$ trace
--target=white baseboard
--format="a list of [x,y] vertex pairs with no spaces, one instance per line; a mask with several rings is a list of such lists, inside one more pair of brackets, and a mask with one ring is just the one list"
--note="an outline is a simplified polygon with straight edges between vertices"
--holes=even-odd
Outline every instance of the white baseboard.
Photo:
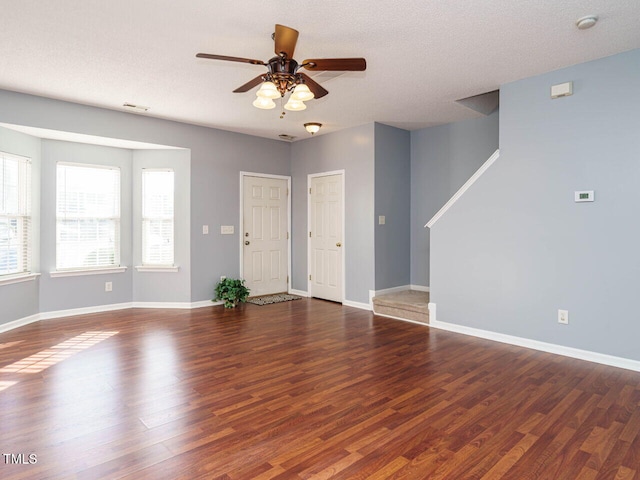
[[429,292],[430,290],[429,286],[416,285],[412,284],[408,287],[410,287],[410,290],[425,292]]
[[221,301],[206,300],[204,301],[192,302],[189,308],[193,309],[198,308],[213,306],[223,305],[225,303]]
[[293,295],[297,295],[303,297],[307,297],[309,296],[307,291],[298,290],[294,289],[290,289],[288,293]]
[[16,320],[5,323],[0,325],[0,333],[1,333],[17,328],[36,322],[40,320],[40,314],[35,314],[33,315]]
[[209,306],[222,305],[224,302],[216,302],[209,300],[194,302],[133,302],[132,305],[133,308],[145,308],[170,309],[189,309],[200,308]]
[[130,308],[187,309],[192,309],[210,306],[222,305],[224,302],[214,302],[210,300],[204,300],[206,301],[192,302],[130,302],[79,308],[63,310],[44,312],[5,323],[0,325],[0,333],[6,332],[41,320],[45,320],[61,318],[71,316],[120,310]]
[[372,310],[372,308],[370,304],[363,303],[346,300],[345,300],[341,303],[345,306],[348,306],[357,308],[370,311]]
[[131,302],[127,302],[125,303],[85,307],[65,310],[42,312],[38,315],[40,320],[45,320],[85,314],[97,313],[132,308],[134,304]]
[[485,339],[536,350],[601,364],[636,371],[640,371],[640,361],[633,360],[579,349],[510,335],[478,329],[474,328],[430,319],[430,326],[440,329]]

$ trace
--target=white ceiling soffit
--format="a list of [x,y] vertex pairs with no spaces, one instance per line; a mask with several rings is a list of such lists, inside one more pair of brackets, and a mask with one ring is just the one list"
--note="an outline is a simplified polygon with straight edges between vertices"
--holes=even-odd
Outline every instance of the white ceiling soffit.
[[177,147],[162,145],[112,138],[74,133],[33,127],[12,124],[0,123],[0,127],[2,127],[30,135],[36,137],[46,139],[67,141],[71,142],[113,147],[127,149],[138,150],[142,149],[149,150],[172,149],[182,149],[181,147]]
[[[0,20],[0,88],[118,110],[125,102],[151,107],[146,115],[277,139],[280,133],[308,139],[303,123],[322,122],[321,134],[375,121],[410,130],[479,116],[454,101],[497,89],[505,83],[640,47],[640,0],[544,0],[426,1],[422,0],[323,2],[304,0],[283,0],[267,3],[256,0],[193,0],[186,2],[147,0],[60,0],[53,2],[5,2]],[[195,58],[198,52],[267,60],[274,55],[271,35],[277,22],[300,31],[294,58],[299,61],[309,58],[366,57],[367,71],[316,77],[330,93],[322,99],[309,101],[305,112],[289,112],[280,120],[280,109],[258,110],[251,105],[257,88],[243,94],[231,91],[266,71],[264,66]],[[587,30],[576,29],[576,19],[591,14],[600,16],[597,25]]]

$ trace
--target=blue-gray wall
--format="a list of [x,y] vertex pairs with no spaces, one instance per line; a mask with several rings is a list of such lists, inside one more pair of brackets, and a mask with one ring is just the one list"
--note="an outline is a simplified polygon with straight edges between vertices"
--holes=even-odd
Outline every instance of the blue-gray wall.
[[[239,171],[246,171],[285,175],[289,175],[290,161],[290,145],[284,142],[153,118],[145,116],[81,105],[47,98],[0,90],[0,122],[120,139],[187,148],[191,152],[190,167],[190,201],[191,301],[203,301],[211,298],[216,281],[221,275],[239,276],[239,242],[237,236],[220,234],[220,225],[234,225],[238,233],[239,185]],[[92,293],[82,288],[75,294],[92,297]],[[202,235],[202,225],[209,225],[210,235]]]
[[[410,135],[409,131],[375,123],[375,213],[373,221],[375,232],[375,290],[408,285],[410,281],[410,203],[411,199],[410,190]],[[385,216],[385,225],[379,225],[379,219],[381,215]]]
[[[132,150],[69,142],[42,139],[41,223],[40,238],[41,243],[40,282],[40,308],[42,312],[48,312],[93,306],[124,303],[132,301],[132,272],[130,267],[123,273],[52,278],[49,273],[56,270],[56,166],[58,162],[67,162],[120,167],[121,211],[121,265],[130,266],[132,258],[131,203],[132,195],[131,186]],[[113,282],[113,292],[105,292],[104,285],[107,280]]]
[[[31,158],[32,164],[32,200],[31,209],[32,243],[32,267],[33,271],[39,271],[40,258],[40,179],[41,147],[40,140],[19,132],[0,127],[0,151]],[[0,325],[10,321],[28,317],[39,313],[39,279],[32,281],[0,286]]]
[[345,290],[346,300],[369,304],[369,290],[374,290],[375,278],[374,223],[374,124],[369,124],[297,142],[291,145],[292,209],[292,288],[307,291],[307,175],[345,169],[345,224],[344,251],[346,267]]
[[133,284],[133,302],[172,302],[189,303],[191,296],[190,217],[190,152],[184,149],[176,150],[134,150],[132,154],[133,158],[132,171],[132,266],[142,266],[142,171],[146,168],[171,168],[174,172],[174,263],[180,269],[176,272],[138,272],[134,267],[132,272]]
[[488,116],[419,130],[411,131],[411,285],[429,286],[430,232],[424,226],[490,156],[498,149],[499,118],[498,111]]
[[[432,228],[431,283],[432,300],[437,304],[437,320],[631,359],[640,360],[640,325],[636,303],[640,274],[640,230],[638,226],[640,171],[640,50],[636,50],[501,86],[500,129],[500,158]],[[573,80],[574,96],[551,100],[550,86]],[[575,190],[595,190],[595,203],[574,203]],[[557,323],[557,309],[569,309],[569,326]]]

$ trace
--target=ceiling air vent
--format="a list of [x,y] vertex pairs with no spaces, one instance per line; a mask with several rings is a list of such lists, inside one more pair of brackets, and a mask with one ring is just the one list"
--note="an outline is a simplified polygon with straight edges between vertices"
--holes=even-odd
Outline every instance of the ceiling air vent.
[[280,139],[288,141],[293,141],[296,137],[291,135],[285,134],[280,134],[279,137]]
[[124,103],[123,106],[124,107],[130,110],[132,110],[138,112],[144,112],[149,111],[150,107],[132,104],[130,103]]

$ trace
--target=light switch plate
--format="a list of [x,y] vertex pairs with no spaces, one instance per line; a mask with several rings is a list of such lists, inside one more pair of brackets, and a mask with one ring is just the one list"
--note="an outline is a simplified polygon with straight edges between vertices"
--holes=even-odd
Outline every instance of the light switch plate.
[[386,217],[384,215],[380,215],[379,218],[379,225],[385,225],[386,223]]
[[232,225],[228,226],[224,225],[221,225],[220,230],[221,230],[221,234],[224,235],[234,234],[234,226]]
[[209,234],[209,229],[208,225],[203,225],[202,227],[202,231],[203,235]]

